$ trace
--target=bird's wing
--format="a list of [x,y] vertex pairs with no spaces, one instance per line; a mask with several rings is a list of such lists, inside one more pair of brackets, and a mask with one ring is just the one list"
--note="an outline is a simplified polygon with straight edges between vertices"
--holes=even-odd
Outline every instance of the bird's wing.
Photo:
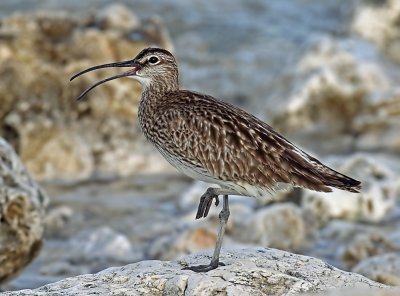
[[[191,92],[180,91],[176,98],[172,95],[168,97],[169,103],[163,105],[156,116],[158,124],[157,128],[159,133],[165,133],[164,147],[170,154],[182,157],[193,165],[203,169],[215,178],[227,181],[241,182],[262,187],[273,187],[278,183],[286,183],[321,191],[332,191],[328,186],[338,187],[346,176],[336,172],[325,166],[316,159],[307,154],[273,130],[270,126],[248,113],[234,106],[211,97]],[[337,178],[329,184],[323,178],[324,173]]]

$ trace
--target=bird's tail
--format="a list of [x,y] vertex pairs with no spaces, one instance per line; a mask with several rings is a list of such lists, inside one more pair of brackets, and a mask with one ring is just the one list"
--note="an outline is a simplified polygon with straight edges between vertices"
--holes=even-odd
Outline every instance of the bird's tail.
[[345,175],[338,172],[330,168],[325,166],[324,170],[321,172],[323,184],[329,187],[333,187],[339,189],[351,192],[356,193],[360,192],[361,186],[361,182]]
[[317,191],[330,192],[332,191],[332,187],[335,188],[351,192],[356,193],[360,192],[361,188],[361,182],[338,172],[323,164],[315,158],[311,156],[304,153],[305,157],[307,157],[309,161],[308,166],[311,162],[311,165],[303,171],[307,171],[308,183],[304,186]]
[[293,169],[291,173],[295,180],[295,185],[317,191],[327,192],[331,192],[333,187],[334,188],[356,193],[360,192],[361,186],[361,182],[338,172],[321,163],[320,161],[299,149],[287,149],[285,155],[286,159],[290,161],[290,165]]

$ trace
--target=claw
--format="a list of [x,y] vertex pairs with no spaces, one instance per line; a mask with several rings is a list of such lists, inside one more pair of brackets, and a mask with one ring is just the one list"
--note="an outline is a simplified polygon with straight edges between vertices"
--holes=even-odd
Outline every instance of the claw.
[[207,265],[189,266],[182,269],[185,270],[191,270],[195,272],[207,272],[214,269],[218,268],[220,266],[225,266],[225,264],[221,262],[214,262],[216,263],[211,262],[211,263]]
[[196,215],[196,219],[202,218],[202,217],[206,218],[212,205],[212,202],[214,198],[215,200],[215,205],[218,206],[219,202],[219,200],[218,195],[215,194],[213,189],[209,188],[201,197],[200,201]]
[[206,217],[207,217],[208,214],[212,204],[212,199],[211,199],[207,200],[207,201],[204,213],[203,214],[204,219]]

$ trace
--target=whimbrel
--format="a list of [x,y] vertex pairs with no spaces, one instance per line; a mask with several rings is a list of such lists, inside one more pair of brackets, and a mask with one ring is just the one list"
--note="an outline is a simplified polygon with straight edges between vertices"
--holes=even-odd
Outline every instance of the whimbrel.
[[123,77],[129,77],[141,82],[142,92],[138,115],[141,128],[146,138],[152,143],[171,165],[183,173],[195,179],[219,186],[209,188],[201,197],[197,212],[196,219],[207,216],[214,200],[217,206],[219,202],[219,196],[223,195],[223,206],[219,216],[220,224],[216,245],[210,264],[187,267],[193,271],[206,272],[224,264],[218,261],[226,224],[230,215],[227,195],[239,195],[257,197],[262,197],[287,186],[297,186],[317,191],[328,192],[335,188],[357,193],[360,188],[360,182],[331,169],[293,144],[275,131],[267,124],[249,113],[211,96],[179,88],[177,63],[174,57],[169,51],[158,48],[148,48],[141,51],[134,59],[91,67],[73,76],[71,80],[87,72],[108,67],[128,67],[128,71],[97,82],[82,93],[77,99],[80,99],[97,86],[108,81]]

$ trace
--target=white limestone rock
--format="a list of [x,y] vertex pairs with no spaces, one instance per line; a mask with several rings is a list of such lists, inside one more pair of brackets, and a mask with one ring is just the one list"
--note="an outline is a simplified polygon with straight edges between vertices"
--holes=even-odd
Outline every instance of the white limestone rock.
[[311,211],[322,220],[325,221],[336,218],[372,222],[378,222],[382,220],[390,210],[394,208],[398,189],[400,186],[400,181],[395,172],[389,166],[390,159],[378,158],[378,156],[367,154],[355,154],[339,167],[338,170],[343,173],[361,181],[362,185],[361,193],[357,194],[339,190],[335,190],[330,193],[325,193],[310,191],[305,191],[302,201],[303,208]]
[[400,43],[399,38],[400,36],[398,20],[400,16],[400,2],[397,0],[387,0],[385,1],[368,1],[361,1],[356,10],[353,22],[351,27],[353,31],[361,36],[370,40],[377,44],[381,49],[385,51],[398,62],[400,62],[400,54],[399,56]]
[[124,5],[117,3],[116,4],[112,4],[100,10],[96,15],[96,21],[101,28],[106,29],[115,29],[123,31],[127,31],[131,30],[136,29],[140,26],[140,21],[138,17],[129,9]]
[[[200,223],[197,225],[193,223],[191,227],[187,227],[156,239],[151,245],[148,253],[150,257],[162,260],[171,260],[183,255],[207,249],[213,249],[215,245],[217,236],[217,226],[215,230],[204,227],[204,223]],[[228,238],[224,238],[225,243],[227,242]]]
[[92,94],[95,98],[79,103],[74,100],[80,93],[104,75],[98,72],[91,72],[68,84],[68,77],[91,66],[109,61],[126,60],[133,57],[144,48],[153,44],[170,50],[172,45],[163,42],[166,29],[155,25],[151,26],[151,36],[147,33],[149,25],[141,24],[138,29],[145,33],[132,36],[126,32],[127,28],[133,29],[137,24],[133,13],[125,6],[111,6],[96,14],[90,13],[80,16],[61,11],[55,12],[45,11],[27,14],[15,14],[2,18],[0,26],[0,35],[9,34],[10,38],[2,38],[0,45],[0,99],[0,119],[3,123],[0,127],[0,135],[11,143],[32,175],[38,180],[61,179],[65,181],[71,181],[88,178],[94,175],[128,175],[133,173],[158,172],[171,170],[170,165],[159,156],[141,134],[136,120],[141,88],[139,84],[131,81],[119,80],[99,88]]
[[232,235],[240,241],[244,243],[252,243],[258,245],[267,246],[287,250],[292,250],[300,248],[304,244],[304,240],[306,236],[306,226],[301,209],[297,206],[291,203],[285,203],[281,204],[276,204],[258,210],[250,215],[239,224],[232,228]]
[[44,231],[44,214],[48,199],[46,195],[36,182],[32,180],[19,158],[10,145],[2,138],[0,138],[0,283],[8,280],[14,277],[29,263],[35,258],[41,248]]
[[46,235],[47,236],[57,235],[61,229],[65,228],[67,224],[73,217],[74,213],[74,209],[71,207],[63,205],[59,206],[56,206],[48,209],[47,212],[44,222],[45,223]]
[[122,234],[107,226],[103,226],[96,229],[83,230],[68,242],[69,253],[59,259],[72,263],[76,266],[89,266],[91,271],[98,271],[110,266],[121,265],[142,260],[145,258],[143,250],[140,245],[136,246],[131,243],[126,235]]
[[368,258],[362,261],[353,268],[352,271],[363,275],[373,280],[389,285],[393,285],[400,286],[400,256],[399,252],[388,253]]
[[227,265],[206,273],[197,273],[187,270],[182,270],[184,266],[208,263],[210,257],[204,253],[184,257],[177,261],[145,261],[121,267],[110,268],[96,274],[89,274],[66,279],[34,290],[24,290],[12,292],[5,292],[3,296],[42,295],[87,295],[91,294],[108,295],[203,295],[215,295],[219,294],[228,295],[295,295],[300,292],[327,291],[338,288],[387,288],[387,286],[372,281],[360,275],[342,271],[331,266],[318,259],[289,253],[280,250],[261,248],[248,248],[231,250],[222,252],[222,261]]
[[291,69],[288,75],[292,82],[283,95],[290,100],[285,110],[274,115],[272,125],[298,144],[319,152],[325,152],[329,153],[356,149],[361,150],[374,150],[383,149],[391,151],[400,151],[400,143],[395,135],[400,127],[398,112],[400,107],[399,94],[397,85],[399,71],[391,65],[373,44],[359,39],[349,39],[339,40],[332,38],[320,38],[310,44],[305,54],[299,61],[295,70]]
[[69,242],[71,249],[75,249],[76,253],[80,252],[80,260],[94,261],[99,260],[105,260],[109,259],[125,261],[125,260],[138,261],[143,257],[134,256],[132,244],[126,236],[106,226],[95,229],[85,230],[77,234],[75,238]]
[[400,289],[393,289],[395,288],[387,289],[373,289],[369,288],[355,289],[348,289],[344,288],[346,289],[336,289],[328,292],[324,291],[317,293],[310,293],[302,294],[302,296],[398,296],[400,292]]

